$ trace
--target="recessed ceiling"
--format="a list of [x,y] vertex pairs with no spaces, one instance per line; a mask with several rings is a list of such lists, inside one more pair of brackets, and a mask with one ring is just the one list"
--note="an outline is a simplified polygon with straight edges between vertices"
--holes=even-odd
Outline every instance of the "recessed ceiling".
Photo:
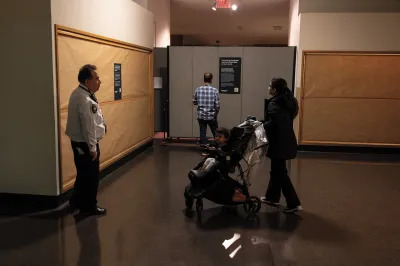
[[230,9],[218,9],[214,11],[211,9],[215,2],[214,0],[171,0],[171,34],[176,35],[183,35],[185,44],[202,45],[216,45],[218,40],[220,45],[234,45],[281,44],[286,45],[288,41],[289,8],[290,4],[290,0],[236,0],[238,7],[237,12]]

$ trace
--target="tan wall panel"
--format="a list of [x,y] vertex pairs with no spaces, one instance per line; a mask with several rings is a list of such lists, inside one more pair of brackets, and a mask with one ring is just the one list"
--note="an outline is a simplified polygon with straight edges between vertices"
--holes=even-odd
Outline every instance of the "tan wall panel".
[[400,66],[400,54],[383,55],[371,54],[353,54],[355,53],[340,54],[336,53],[314,54],[306,54],[305,60],[304,91],[304,97],[336,97],[345,98],[349,97],[362,98],[400,98],[400,88],[399,90],[400,78],[399,72]]
[[316,143],[321,142],[357,144],[376,144],[380,145],[391,144],[400,145],[400,100],[362,99],[314,99],[305,99],[303,103],[302,140],[302,144],[306,144],[312,142]]
[[[149,104],[149,96],[125,101],[121,101],[116,104],[107,103],[100,106],[104,115],[107,119],[108,131],[104,138],[100,142],[101,156],[100,160],[101,168],[103,168],[104,164],[108,164],[112,161],[114,157],[128,150],[138,143],[150,137],[148,129],[150,121]],[[62,168],[63,184],[67,184],[71,182],[75,179],[76,172],[69,138],[64,134],[67,116],[67,112],[65,111],[60,113],[61,139],[61,148]]]
[[58,44],[58,52],[59,72],[63,74],[59,76],[59,91],[60,109],[65,109],[68,104],[69,97],[73,90],[78,84],[77,78],[79,69],[82,65],[89,63],[97,66],[99,75],[102,82],[100,90],[96,95],[100,102],[110,101],[114,101],[114,63],[120,63],[122,66],[122,93],[123,99],[145,95],[149,94],[148,85],[149,87],[149,72],[150,68],[149,63],[149,54],[145,52],[136,51],[94,42],[86,40],[60,35],[57,40]]
[[[152,74],[152,57],[150,52],[134,46],[114,40],[69,29],[63,32],[64,27],[57,26],[57,77],[59,105],[59,128],[60,162],[63,191],[71,188],[75,179],[76,172],[69,138],[65,135],[68,101],[72,92],[78,85],[77,76],[80,67],[86,63],[95,64],[98,68],[98,72],[102,83],[100,89],[96,94],[108,126],[108,131],[106,135],[100,142],[101,151],[100,166],[101,170],[141,145],[151,140],[153,132],[153,97]],[[122,100],[114,101],[114,63],[120,63],[122,67]]]
[[117,154],[121,153],[135,144],[151,136],[148,133],[150,117],[149,110],[149,96],[135,99],[118,103],[119,104],[105,104],[102,108],[105,117],[113,118],[108,122],[107,121],[108,129],[107,134],[101,143],[102,161],[108,161]]

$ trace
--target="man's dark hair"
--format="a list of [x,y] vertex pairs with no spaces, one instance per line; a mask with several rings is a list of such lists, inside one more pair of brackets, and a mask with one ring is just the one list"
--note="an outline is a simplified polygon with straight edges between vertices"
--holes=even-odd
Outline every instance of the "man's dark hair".
[[212,73],[205,73],[204,76],[204,82],[210,83],[212,81],[213,77]]
[[79,71],[78,77],[78,81],[83,84],[85,83],[85,81],[92,78],[92,71],[94,71],[98,68],[95,65],[87,64],[83,66],[82,66]]
[[216,134],[218,134],[222,135],[227,139],[231,138],[230,137],[230,132],[227,128],[221,127],[220,127],[216,129]]

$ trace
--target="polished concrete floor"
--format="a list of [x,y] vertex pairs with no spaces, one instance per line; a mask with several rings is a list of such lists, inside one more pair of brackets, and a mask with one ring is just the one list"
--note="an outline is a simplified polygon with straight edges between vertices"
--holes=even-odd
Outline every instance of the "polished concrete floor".
[[[289,166],[293,182],[302,201],[304,212],[299,215],[286,215],[270,207],[264,206],[257,218],[248,219],[241,207],[221,207],[206,200],[202,220],[198,219],[196,213],[185,214],[184,209],[183,191],[188,182],[187,173],[201,158],[200,152],[191,146],[168,145],[150,148],[103,180],[99,193],[99,203],[108,209],[108,215],[101,217],[81,217],[70,212],[63,205],[59,209],[15,216],[15,215],[0,214],[0,266],[17,265],[100,265],[104,266],[123,265],[383,265],[400,265],[400,157],[393,155],[377,155],[302,153]],[[269,161],[265,160],[252,173],[251,194],[262,196],[268,183]]]

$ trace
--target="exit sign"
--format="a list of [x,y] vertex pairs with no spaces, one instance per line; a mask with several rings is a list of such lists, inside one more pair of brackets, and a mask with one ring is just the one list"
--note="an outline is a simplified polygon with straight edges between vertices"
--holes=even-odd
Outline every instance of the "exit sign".
[[231,6],[230,0],[217,0],[216,3],[217,8],[230,8]]

